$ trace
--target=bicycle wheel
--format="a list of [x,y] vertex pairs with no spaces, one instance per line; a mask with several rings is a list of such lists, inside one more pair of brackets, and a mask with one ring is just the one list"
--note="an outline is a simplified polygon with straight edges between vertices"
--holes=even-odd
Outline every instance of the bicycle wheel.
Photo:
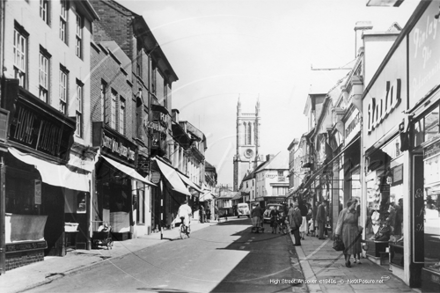
[[185,234],[186,236],[186,228],[184,224],[182,223],[180,227],[180,238],[183,239],[184,237]]

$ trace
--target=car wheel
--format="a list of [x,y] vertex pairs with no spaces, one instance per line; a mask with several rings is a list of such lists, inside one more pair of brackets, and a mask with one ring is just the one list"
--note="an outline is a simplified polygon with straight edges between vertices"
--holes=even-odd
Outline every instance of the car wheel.
[[239,214],[237,217],[238,218],[240,218]]

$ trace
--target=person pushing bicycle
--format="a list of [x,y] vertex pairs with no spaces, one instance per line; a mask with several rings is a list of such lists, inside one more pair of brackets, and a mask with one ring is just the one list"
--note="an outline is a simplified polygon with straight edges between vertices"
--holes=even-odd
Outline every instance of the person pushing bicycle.
[[190,206],[188,204],[188,200],[185,200],[181,205],[179,208],[178,212],[178,216],[181,220],[182,224],[184,224],[187,228],[188,234],[190,230],[190,219],[192,214],[192,210]]

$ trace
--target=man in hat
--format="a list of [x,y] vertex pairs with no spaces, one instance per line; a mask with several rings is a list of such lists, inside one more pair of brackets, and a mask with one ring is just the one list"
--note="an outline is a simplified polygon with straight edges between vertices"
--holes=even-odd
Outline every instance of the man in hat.
[[302,218],[301,213],[298,207],[298,202],[293,202],[295,203],[291,203],[291,208],[290,208],[288,213],[289,223],[291,229],[291,233],[294,235],[295,241],[295,246],[300,246],[301,244],[300,238],[299,229],[302,223]]

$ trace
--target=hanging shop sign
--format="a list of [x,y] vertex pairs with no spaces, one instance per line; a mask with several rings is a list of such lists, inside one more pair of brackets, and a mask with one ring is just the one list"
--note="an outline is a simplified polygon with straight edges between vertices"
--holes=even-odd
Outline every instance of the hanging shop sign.
[[151,173],[151,177],[150,179],[152,183],[157,184],[160,182],[161,176],[160,172],[155,170],[154,169]]
[[158,123],[154,121],[150,121],[144,120],[144,130],[147,134],[149,129],[163,133],[166,133],[166,127],[165,127]]
[[403,183],[403,164],[399,164],[401,165],[396,166],[391,169],[391,174],[392,174],[390,183],[386,182],[389,184],[393,186],[398,185]]
[[439,20],[434,17],[439,12],[439,5],[437,1],[432,2],[418,21],[409,34],[409,83],[410,95],[409,108],[411,109],[417,102],[428,94],[430,90],[439,85],[440,75],[440,29]]
[[145,175],[149,174],[150,170],[150,162],[149,158],[146,157],[142,155],[138,155],[138,158],[137,169],[141,174]]

